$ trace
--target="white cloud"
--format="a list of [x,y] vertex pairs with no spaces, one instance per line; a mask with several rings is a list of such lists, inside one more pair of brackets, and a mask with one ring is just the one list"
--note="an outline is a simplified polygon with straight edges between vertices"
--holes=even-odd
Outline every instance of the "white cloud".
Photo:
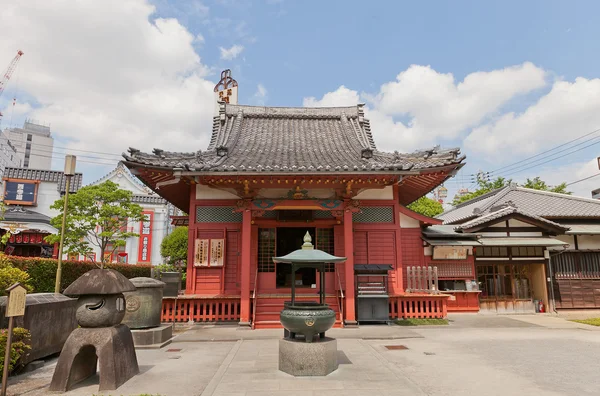
[[232,60],[236,58],[244,49],[245,48],[241,45],[237,45],[237,44],[229,48],[226,48],[220,47],[220,55],[221,59],[226,60]]
[[342,85],[335,91],[327,93],[320,99],[316,99],[315,97],[308,97],[303,99],[303,107],[324,107],[347,106],[357,105],[360,101],[359,95],[357,91],[351,90]]
[[268,95],[268,91],[267,90],[264,86],[263,84],[257,84],[257,89],[253,97],[255,104],[258,105],[264,106]]
[[[452,74],[444,74],[437,72],[428,66],[412,66],[397,75],[397,80],[383,84],[375,95],[361,94],[342,85],[335,91],[326,93],[320,100],[313,97],[305,98],[303,102],[305,106],[327,106],[350,105],[359,103],[362,99],[370,104],[366,110],[373,126],[374,136],[378,144],[389,149],[407,151],[438,143],[442,140],[451,140],[459,137],[470,128],[479,124],[487,117],[493,114],[517,95],[528,93],[545,85],[545,71],[528,62],[521,65],[485,72],[477,72],[467,75],[462,82],[456,82]],[[409,120],[397,120],[398,117]]]
[[20,63],[20,90],[40,104],[26,116],[51,124],[53,134],[74,148],[119,154],[130,145],[145,150],[157,147],[172,150],[188,150],[192,147],[204,148],[208,142],[213,106],[213,82],[205,79],[207,69],[192,46],[197,38],[175,19],[152,18],[154,8],[145,0],[107,0],[102,2],[86,1],[81,2],[32,0],[5,4],[0,17],[0,65],[8,64],[10,54],[21,48],[25,53]]
[[[558,167],[547,167],[534,172],[549,185],[554,186],[564,182],[569,183],[577,181],[599,173],[597,160],[594,159],[586,162],[578,162],[565,165]],[[591,198],[591,191],[600,187],[600,176],[592,178],[567,186],[567,190],[571,192],[575,195],[584,197]]]
[[476,150],[492,159],[499,159],[503,153],[508,151],[515,155],[530,154],[538,152],[594,130],[600,128],[600,79],[593,79],[577,78],[574,82],[558,81],[554,83],[550,92],[542,97],[534,104],[520,114],[510,112],[485,125],[475,128],[465,140],[465,147],[472,150]]

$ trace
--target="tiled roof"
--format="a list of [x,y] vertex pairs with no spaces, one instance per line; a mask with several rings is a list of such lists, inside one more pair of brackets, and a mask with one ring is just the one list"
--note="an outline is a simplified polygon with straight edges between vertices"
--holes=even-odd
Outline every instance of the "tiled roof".
[[[63,171],[44,170],[25,168],[6,167],[3,177],[8,178],[31,180],[38,180],[44,182],[53,182],[57,183],[57,190],[63,194],[66,190],[66,178]],[[71,177],[70,192],[76,192],[81,188],[83,176],[80,172]]]
[[139,164],[163,168],[213,172],[267,172],[271,173],[324,172],[413,171],[450,165],[460,166],[465,157],[461,155],[459,149],[442,150],[438,148],[406,154],[384,152],[377,150],[371,133],[369,120],[365,119],[362,105],[349,107],[319,108],[262,107],[220,104],[220,114],[214,118],[212,137],[207,150],[188,153],[176,153],[155,149],[151,155],[132,148],[129,154],[123,154],[129,166]]
[[4,219],[2,219],[6,221],[19,222],[30,222],[50,224],[50,217],[38,212],[31,210],[22,208],[21,206],[15,205],[10,205],[4,214]]
[[443,220],[445,224],[458,224],[494,211],[497,206],[508,204],[531,216],[536,216],[548,219],[576,219],[581,218],[600,219],[600,200],[530,189],[511,185],[500,189],[496,190],[466,202],[449,211],[443,213],[437,217]]
[[432,225],[423,229],[422,234],[429,238],[452,238],[471,239],[480,236],[480,234],[474,233],[457,233],[455,225]]
[[144,195],[134,194],[132,197],[132,202],[139,204],[166,204],[167,202],[165,199],[157,195]]
[[464,230],[479,226],[511,214],[518,214],[532,219],[552,227],[566,231],[570,228],[565,226],[532,214],[523,211],[513,206],[509,206],[486,214],[456,226],[456,230]]

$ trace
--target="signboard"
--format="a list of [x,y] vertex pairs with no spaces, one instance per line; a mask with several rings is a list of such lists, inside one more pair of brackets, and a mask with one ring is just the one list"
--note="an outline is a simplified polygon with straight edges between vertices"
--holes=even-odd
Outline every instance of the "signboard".
[[196,239],[195,241],[194,262],[194,266],[208,266],[209,239]]
[[140,223],[140,232],[138,260],[137,261],[142,263],[144,262],[148,263],[151,262],[152,235],[153,217],[153,211],[144,211],[143,214],[145,219]]
[[224,239],[212,239],[210,245],[211,246],[210,253],[210,266],[223,266],[224,256]]
[[4,198],[4,202],[7,204],[11,204],[31,206],[36,205],[39,182],[38,181],[26,180],[6,179],[5,183]]
[[201,267],[221,267],[224,265],[225,247],[225,239],[196,239],[194,247],[194,266]]
[[8,371],[9,364],[5,364],[10,360],[11,355],[10,355],[12,348],[12,339],[14,324],[14,317],[19,316],[23,316],[25,312],[26,300],[26,296],[27,292],[24,286],[17,282],[5,290],[8,294],[7,301],[6,312],[5,316],[9,318],[9,323],[7,333],[7,338],[5,350],[3,374],[1,395],[6,396]]
[[468,247],[452,246],[433,246],[433,260],[451,260],[466,259],[468,252]]
[[9,292],[8,297],[8,303],[6,309],[6,317],[24,316],[26,301],[26,296],[27,292],[24,286],[19,283],[17,283],[6,290]]

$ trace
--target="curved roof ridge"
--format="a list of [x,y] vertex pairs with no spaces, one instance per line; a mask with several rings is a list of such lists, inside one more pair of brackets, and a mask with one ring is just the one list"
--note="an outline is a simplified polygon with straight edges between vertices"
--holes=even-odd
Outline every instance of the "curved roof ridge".
[[570,199],[584,202],[596,204],[600,205],[600,200],[592,198],[588,198],[574,195],[567,194],[554,192],[550,191],[540,190],[533,189],[520,186],[518,186],[514,189],[526,192],[542,194],[566,199]]
[[359,106],[329,107],[279,107],[224,104],[224,108],[225,114],[235,116],[240,110],[243,111],[245,116],[252,117],[282,117],[293,118],[297,117],[304,118],[336,118],[340,117],[342,113],[346,113],[348,117],[359,118]]

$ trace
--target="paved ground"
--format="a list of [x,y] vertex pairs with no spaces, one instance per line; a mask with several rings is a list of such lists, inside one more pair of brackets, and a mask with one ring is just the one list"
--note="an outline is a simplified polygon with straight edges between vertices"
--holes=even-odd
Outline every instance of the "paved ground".
[[[129,381],[116,392],[105,392],[106,396],[151,394],[165,396],[285,395],[290,396],[345,395],[430,395],[434,396],[489,395],[507,396],[514,395],[600,395],[600,377],[598,373],[598,357],[600,353],[600,328],[572,323],[556,317],[527,315],[494,317],[475,315],[451,316],[452,324],[448,326],[402,328],[398,327],[362,328],[350,337],[347,329],[336,331],[338,346],[340,366],[337,371],[324,378],[295,378],[278,371],[277,339],[281,336],[281,331],[244,331],[223,327],[197,327],[179,336],[178,341],[160,351],[138,351],[142,374]],[[47,389],[54,367],[50,364],[32,374],[12,379],[13,386],[8,393],[32,396],[48,394]],[[97,395],[98,378],[93,378],[66,395]],[[231,340],[212,342],[193,342],[193,337],[204,341],[216,334]],[[388,345],[405,345],[406,350],[388,350]],[[376,339],[362,337],[376,333]],[[182,349],[170,353],[167,349]]]

